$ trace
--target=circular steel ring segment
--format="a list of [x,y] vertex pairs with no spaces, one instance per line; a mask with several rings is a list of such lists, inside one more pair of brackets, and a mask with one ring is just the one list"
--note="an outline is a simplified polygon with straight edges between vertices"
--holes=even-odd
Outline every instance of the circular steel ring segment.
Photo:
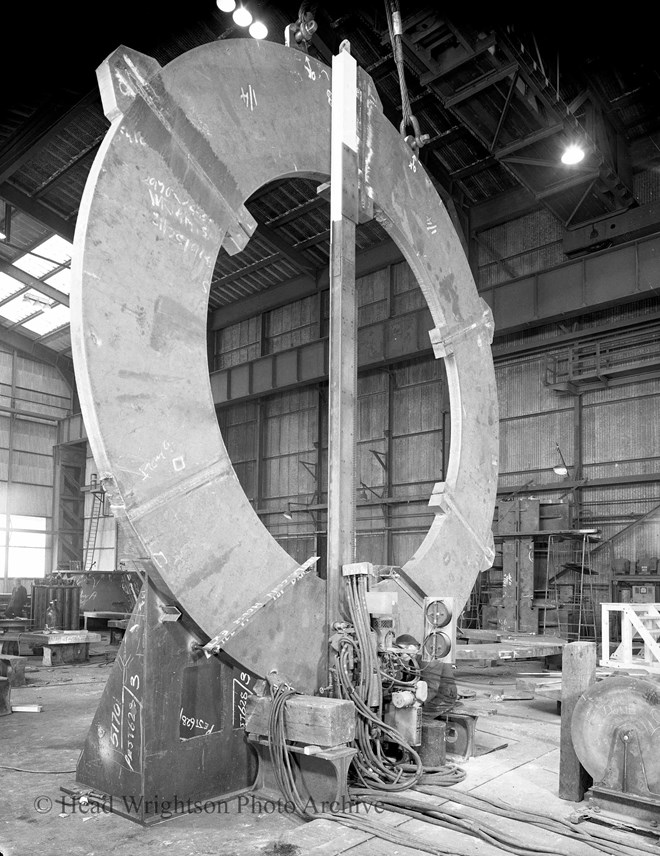
[[[157,61],[122,46],[98,70],[105,111],[112,124],[90,171],[77,223],[71,295],[73,355],[82,411],[92,451],[117,516],[125,521],[152,562],[160,590],[176,599],[201,631],[212,637],[257,603],[298,566],[263,526],[240,486],[219,431],[209,379],[206,334],[208,295],[216,257],[222,245],[232,252],[244,248],[254,225],[244,203],[258,188],[274,180],[294,176],[326,179],[330,171],[331,69],[298,51],[251,39],[216,42],[191,50],[161,69]],[[498,433],[497,400],[491,351],[492,325],[489,310],[479,298],[460,241],[424,169],[383,113],[371,79],[361,72],[363,175],[377,218],[398,245],[413,270],[433,317],[435,353],[445,358],[451,405],[451,450],[445,483],[437,484],[430,501],[436,513],[426,539],[404,568],[425,591],[455,596],[457,610],[465,603],[479,570],[492,564],[491,527],[497,480]],[[226,651],[260,675],[280,665],[300,689],[315,689],[325,649],[324,583],[312,572],[259,613],[258,632],[243,629],[226,645]]]
[[660,794],[660,682],[652,677],[632,677],[622,676],[607,678],[599,681],[587,690],[576,703],[571,722],[571,734],[575,751],[582,765],[597,784],[604,779],[613,750],[615,763],[621,764],[622,747],[617,745],[617,734],[633,731],[637,739],[629,743],[629,751],[635,756],[628,761],[629,768],[641,759],[650,791]]

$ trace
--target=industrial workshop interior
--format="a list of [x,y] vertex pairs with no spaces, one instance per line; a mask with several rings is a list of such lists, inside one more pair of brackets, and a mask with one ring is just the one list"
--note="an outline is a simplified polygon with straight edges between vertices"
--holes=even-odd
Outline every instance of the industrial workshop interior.
[[22,5],[3,11],[0,193],[0,856],[178,853],[182,856],[499,856],[635,856],[660,852],[660,67],[653,25],[637,11],[540,7],[508,18],[506,10],[397,0],[290,4],[252,0],[188,0],[180,6],[121,1],[98,10],[82,3]]

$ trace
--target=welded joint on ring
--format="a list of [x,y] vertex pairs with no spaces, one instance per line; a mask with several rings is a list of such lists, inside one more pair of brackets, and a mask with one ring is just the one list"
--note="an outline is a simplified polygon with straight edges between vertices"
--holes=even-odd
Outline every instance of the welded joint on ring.
[[138,94],[147,86],[149,79],[162,70],[162,66],[154,58],[121,45],[97,68],[97,78],[105,116],[111,122],[124,115],[132,105]]
[[[138,96],[142,97],[164,128],[174,136],[173,122],[162,105],[162,97],[150,81],[162,71],[161,65],[153,58],[128,48],[120,47],[98,68],[97,76],[105,114],[111,122],[125,115]],[[229,224],[222,246],[229,255],[236,255],[244,250],[259,224],[243,204],[235,211],[202,169],[197,165],[196,170],[201,178],[209,182],[229,217]],[[132,144],[146,145],[140,131],[124,129],[124,134]],[[191,168],[195,168],[194,158],[191,158],[189,145],[188,158]]]
[[232,221],[227,230],[222,246],[229,255],[235,255],[244,250],[257,227],[258,223],[243,203],[234,214]]
[[439,359],[453,354],[457,344],[472,336],[486,335],[488,345],[492,344],[494,332],[494,324],[492,311],[482,298],[482,315],[477,319],[467,324],[447,325],[439,326],[430,330],[429,334],[435,357]]
[[492,530],[489,530],[485,538],[480,537],[458,507],[450,491],[446,482],[437,482],[434,487],[429,501],[429,505],[437,515],[450,515],[454,517],[468,534],[473,542],[479,547],[483,554],[483,558],[480,564],[480,569],[490,568],[495,557],[494,540]]
[[312,555],[308,560],[291,573],[260,599],[255,602],[236,619],[224,630],[217,634],[204,645],[203,649],[207,658],[218,652],[242,629],[266,606],[282,597],[286,590],[293,586],[314,568],[320,557]]

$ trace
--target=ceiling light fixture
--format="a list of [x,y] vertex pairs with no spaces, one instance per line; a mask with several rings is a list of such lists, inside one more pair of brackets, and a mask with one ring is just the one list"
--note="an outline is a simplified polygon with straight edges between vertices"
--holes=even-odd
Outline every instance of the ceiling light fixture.
[[260,21],[254,21],[249,27],[249,32],[250,36],[257,40],[261,40],[266,38],[268,34],[268,30],[266,26]]
[[566,477],[569,473],[569,470],[562,453],[560,447],[558,443],[556,443],[556,449],[561,462],[560,464],[553,466],[553,470],[555,474]]
[[23,294],[23,301],[30,303],[33,305],[44,308],[51,308],[52,304],[50,300],[46,296],[38,295]]
[[247,27],[253,22],[252,14],[243,6],[239,4],[233,12],[232,16],[234,21],[238,26]]
[[0,232],[0,240],[4,240],[3,241],[6,239],[6,235],[1,229]]
[[581,162],[584,159],[585,155],[584,149],[578,144],[569,144],[565,149],[561,157],[561,162],[566,165],[574,165]]
[[216,0],[216,4],[219,9],[224,12],[228,13],[233,12],[236,7],[236,4],[235,0]]

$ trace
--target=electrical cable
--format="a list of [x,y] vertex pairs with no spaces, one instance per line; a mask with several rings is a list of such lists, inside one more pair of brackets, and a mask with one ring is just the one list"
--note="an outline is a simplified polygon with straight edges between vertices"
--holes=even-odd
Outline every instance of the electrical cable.
[[[410,789],[437,797],[438,790],[456,784],[466,778],[465,770],[452,764],[424,768],[419,755],[394,728],[383,721],[383,680],[396,681],[395,662],[405,675],[408,666],[399,655],[392,656],[383,670],[380,666],[366,603],[366,579],[362,574],[347,578],[347,601],[353,624],[344,628],[335,641],[336,658],[333,672],[339,697],[353,700],[357,714],[355,746],[358,750],[351,767],[357,779],[350,789],[351,801],[384,805],[390,810],[463,834],[468,834],[516,856],[556,856],[556,851],[520,842],[514,835],[475,818],[466,818],[462,811],[450,808],[452,802],[492,815],[530,824],[553,834],[581,842],[597,853],[612,854],[612,841],[605,836],[579,829],[565,821],[549,818],[524,810],[514,810],[502,803],[460,791],[453,791],[449,797],[442,794],[442,804],[422,804],[397,792]],[[269,724],[269,745],[274,774],[282,794],[303,820],[326,818],[366,831],[393,843],[413,847],[438,856],[449,852],[388,828],[384,830],[368,821],[344,814],[310,815],[297,789],[284,729],[284,713],[286,702],[296,691],[284,683],[277,686],[271,684],[272,703]],[[657,853],[657,849],[641,845],[634,850],[621,842],[617,856],[635,856],[641,852]],[[397,744],[404,755],[402,761],[387,756],[384,745]],[[405,687],[410,682],[399,681]],[[468,855],[454,852],[454,856]]]
[[[442,766],[430,767],[424,766],[424,772],[415,789],[419,789],[418,786],[445,787],[452,786],[459,783],[465,779],[467,774],[465,770],[457,765],[449,764]],[[405,771],[412,771],[414,768],[404,764],[402,766]]]
[[284,721],[285,706],[288,699],[296,694],[294,689],[286,684],[282,683],[277,686],[271,683],[271,708],[269,718],[269,747],[271,762],[277,784],[286,801],[293,805],[296,813],[305,820],[309,820],[314,817],[308,813],[297,789],[289,751],[286,744]]
[[[339,697],[352,700],[357,710],[356,735],[353,744],[359,751],[350,766],[362,787],[374,787],[389,791],[398,791],[407,789],[420,780],[423,773],[421,758],[414,748],[407,743],[396,729],[383,721],[383,694],[381,670],[366,602],[366,578],[362,575],[352,575],[346,578],[347,601],[355,637],[346,632],[342,633],[336,643],[337,652],[334,671]],[[412,762],[408,770],[404,770],[401,763],[385,754],[384,744],[398,746],[405,759]]]
[[351,815],[321,813],[316,818],[327,820],[331,820],[370,834],[376,837],[394,844],[432,854],[432,856],[473,856],[475,850],[471,849],[461,851],[448,849],[444,846],[436,846],[421,838],[406,832],[398,832],[396,828],[377,825],[372,821]]
[[[528,856],[532,854],[547,856],[556,856],[557,851],[526,844],[515,839],[511,834],[493,828],[486,823],[469,818],[460,812],[453,810],[444,803],[442,807],[419,803],[413,799],[395,795],[383,794],[373,791],[370,793],[356,794],[357,800],[380,805],[386,805],[389,810],[458,832],[470,834],[494,846],[520,856]],[[598,851],[612,855],[612,842],[606,845],[592,839],[588,835],[572,834],[572,830],[556,829],[546,830],[580,841]],[[624,852],[632,856],[635,851],[629,850],[622,845],[625,849],[619,851],[618,856]],[[447,800],[454,802],[453,796],[455,791]]]
[[[451,801],[472,808],[536,826],[543,829],[588,843],[609,853],[610,849],[605,849],[600,846],[597,840],[601,840],[611,843],[607,835],[598,832],[577,828],[575,824],[562,819],[552,818],[522,809],[512,809],[507,805],[483,796],[461,791],[452,791]],[[433,796],[441,796],[434,790],[422,784],[414,788],[418,791]],[[657,847],[645,847],[641,845],[635,845],[645,852],[658,854]],[[634,856],[638,851],[630,851],[630,856]],[[443,799],[447,798],[442,794]]]
[[[450,765],[425,770],[418,752],[403,737],[398,730],[383,720],[383,676],[366,601],[366,577],[360,573],[346,577],[346,599],[353,625],[345,625],[333,642],[336,653],[333,674],[338,697],[353,702],[357,713],[355,737],[351,745],[358,750],[351,764],[351,770],[361,788],[390,792],[405,791],[419,783],[443,787],[451,786],[465,778],[465,771]],[[294,807],[295,812],[303,819],[312,819],[297,789],[284,727],[284,714],[286,702],[296,691],[285,683],[277,685],[271,680],[271,708],[269,718],[269,752],[276,782],[283,795]],[[416,676],[420,669],[408,654],[393,652],[386,669],[398,668],[401,674]],[[410,688],[416,681],[405,681],[387,671],[385,679]]]

